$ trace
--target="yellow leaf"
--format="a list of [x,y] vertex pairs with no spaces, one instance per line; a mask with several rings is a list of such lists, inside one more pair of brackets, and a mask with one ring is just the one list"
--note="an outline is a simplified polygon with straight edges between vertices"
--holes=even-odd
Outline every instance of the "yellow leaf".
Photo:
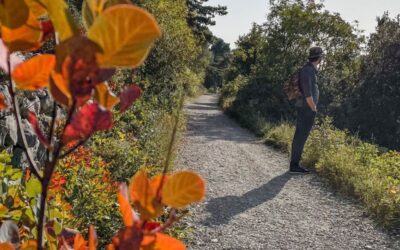
[[39,17],[44,15],[48,12],[47,11],[43,5],[37,0],[25,0],[25,1],[28,6],[30,10],[34,15],[34,16]]
[[29,17],[29,9],[27,5],[24,0],[3,0],[1,1],[0,2],[0,19],[3,26],[5,26],[10,29],[15,29],[20,27],[26,23]]
[[59,37],[60,41],[63,41],[73,36],[74,35],[78,34],[78,30],[72,18],[69,13],[68,7],[64,0],[38,0],[45,6],[48,12],[48,16],[49,16]]
[[193,172],[187,171],[182,171],[170,176],[163,187],[162,194],[162,202],[165,204],[174,208],[181,209],[192,203],[201,201],[205,195],[205,183],[203,179],[197,174]]
[[95,98],[98,102],[100,105],[109,110],[111,110],[115,105],[119,103],[119,98],[117,97],[110,91],[108,86],[107,83],[99,83],[101,84],[97,84],[95,90]]
[[88,0],[83,2],[82,7],[82,19],[84,24],[86,28],[88,28],[93,24],[94,20],[99,14],[103,12],[106,0]]
[[51,73],[54,67],[55,63],[55,56],[50,54],[44,54],[42,55],[36,56],[17,66],[13,72],[12,76],[18,88],[25,90],[34,91],[48,86],[50,73]]
[[97,16],[102,13],[105,9],[118,4],[130,4],[132,3],[128,0],[87,0],[83,2],[82,7],[82,19],[84,24],[86,28],[90,28]]
[[155,40],[160,37],[161,33],[156,21],[153,16],[146,11],[136,6],[125,4],[119,4],[105,10],[94,22],[88,33],[88,37],[99,45],[104,51],[98,54],[98,62],[101,67],[109,68],[116,67],[137,67],[141,65],[147,56]]
[[134,203],[140,214],[140,219],[145,220],[151,219],[161,215],[163,211],[162,205],[157,201],[156,196],[156,190],[153,190],[152,186],[149,180],[145,171],[141,170],[132,178],[129,189],[130,191],[131,199]]
[[34,15],[30,13],[27,23],[15,29],[11,29],[5,26],[1,26],[1,32],[3,40],[8,49],[9,49],[10,53],[18,51],[30,51],[38,49],[41,47],[42,30],[39,22]]
[[8,208],[2,204],[0,204],[0,216],[4,215],[8,212]]
[[186,248],[184,244],[180,241],[172,237],[166,235],[164,234],[158,233],[155,235],[145,235],[141,244],[140,250],[155,250],[153,249],[162,250],[185,250]]

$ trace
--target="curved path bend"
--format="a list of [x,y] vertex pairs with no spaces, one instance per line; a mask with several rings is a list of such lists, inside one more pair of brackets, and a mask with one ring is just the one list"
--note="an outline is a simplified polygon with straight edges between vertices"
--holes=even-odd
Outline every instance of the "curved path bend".
[[388,235],[375,228],[374,223],[366,217],[362,208],[353,201],[336,195],[314,174],[299,176],[293,176],[287,173],[288,157],[284,154],[266,146],[257,138],[221,112],[217,105],[217,97],[213,95],[205,95],[185,107],[189,118],[187,131],[180,148],[177,163],[178,167],[188,168],[201,173],[207,182],[207,199],[192,209],[193,214],[183,222],[193,229],[189,241],[189,249],[272,249],[338,249],[342,250],[367,249],[383,250],[388,249],[400,249],[400,243],[398,237]]

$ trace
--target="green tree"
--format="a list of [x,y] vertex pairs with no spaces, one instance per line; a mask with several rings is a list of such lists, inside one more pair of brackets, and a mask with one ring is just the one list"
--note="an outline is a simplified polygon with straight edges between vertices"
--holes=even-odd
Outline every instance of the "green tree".
[[372,34],[367,47],[367,55],[363,57],[360,78],[360,86],[355,92],[346,104],[344,112],[348,118],[343,125],[354,131],[358,131],[361,136],[367,139],[372,139],[381,145],[396,149],[400,149],[400,109],[398,108],[400,105],[400,75],[399,71],[400,67],[400,15],[392,19],[386,13],[382,17],[378,18],[378,22],[376,32]]
[[[272,4],[270,13],[267,18],[267,22],[260,27],[253,27],[252,31],[238,43],[238,51],[243,50],[232,60],[238,64],[234,67],[241,69],[242,74],[247,74],[248,82],[242,85],[242,89],[238,93],[232,109],[246,116],[253,114],[268,120],[277,120],[293,117],[293,109],[282,90],[283,83],[306,62],[308,50],[311,46],[316,45],[323,47],[326,52],[325,62],[319,75],[319,80],[321,92],[321,110],[328,114],[333,109],[332,105],[336,102],[340,103],[349,93],[342,89],[353,89],[358,72],[357,68],[359,64],[360,43],[363,41],[357,29],[345,21],[337,14],[333,14],[325,10],[322,4],[307,3],[299,1],[276,1]],[[246,58],[241,62],[240,58]]]
[[227,15],[227,7],[218,5],[219,6],[213,6],[203,5],[209,0],[187,0],[186,2],[189,10],[187,18],[187,22],[193,31],[200,41],[204,42],[209,44],[212,43],[213,37],[212,33],[209,29],[209,25],[210,26],[216,25],[214,19],[216,15]]
[[212,60],[211,64],[207,67],[206,72],[204,83],[205,87],[210,88],[217,88],[221,87],[223,83],[225,78],[226,70],[229,64],[230,54],[230,48],[229,44],[225,43],[223,39],[215,38],[215,41],[210,49],[212,53]]

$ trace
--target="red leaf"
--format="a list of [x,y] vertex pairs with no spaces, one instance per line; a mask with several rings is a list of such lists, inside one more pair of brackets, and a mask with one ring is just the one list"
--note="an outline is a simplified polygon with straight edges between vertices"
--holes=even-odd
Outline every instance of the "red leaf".
[[120,95],[120,110],[121,112],[125,112],[141,95],[142,93],[141,89],[136,85],[133,84],[133,85],[128,86]]
[[29,112],[28,115],[28,120],[30,123],[40,142],[47,148],[51,147],[50,146],[50,144],[47,138],[44,134],[39,125],[39,123],[36,114],[32,112]]
[[117,234],[113,239],[113,246],[108,246],[108,250],[109,249],[130,250],[137,249],[137,250],[141,249],[141,243],[143,239],[143,233],[141,229],[134,227],[126,227]]
[[160,223],[154,222],[147,222],[145,225],[145,230],[147,231],[151,231],[160,227]]
[[51,183],[49,187],[49,189],[57,189],[59,188],[66,183],[66,178],[64,176],[60,175],[59,177],[54,177],[51,179]]
[[5,100],[5,99],[4,95],[0,93],[0,111],[8,108],[8,106]]
[[[73,36],[57,45],[56,50],[56,56],[57,60],[55,69],[57,73],[62,73],[65,79],[68,79],[70,92],[75,97],[83,97],[90,96],[96,84],[92,79],[95,78],[99,78],[99,80],[106,79],[113,75],[108,71],[104,72],[100,72],[96,59],[96,53],[101,53],[102,49],[99,45],[87,38],[82,36]],[[98,73],[101,76],[97,76]]]
[[42,37],[42,41],[44,41],[49,37],[54,34],[54,28],[53,23],[49,20],[45,21],[41,21],[41,25],[43,34]]
[[70,124],[68,124],[63,135],[63,143],[67,144],[73,141],[77,141],[84,140],[88,139],[94,132],[99,131],[108,130],[112,128],[113,124],[112,117],[112,113],[106,110],[101,109],[97,103],[90,103],[83,106],[73,117]]

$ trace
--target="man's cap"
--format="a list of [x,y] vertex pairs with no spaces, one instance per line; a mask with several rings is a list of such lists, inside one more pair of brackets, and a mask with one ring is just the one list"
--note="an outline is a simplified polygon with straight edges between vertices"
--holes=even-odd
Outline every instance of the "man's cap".
[[324,53],[323,52],[322,48],[320,47],[311,47],[309,51],[309,55],[308,59],[314,59],[322,57]]

